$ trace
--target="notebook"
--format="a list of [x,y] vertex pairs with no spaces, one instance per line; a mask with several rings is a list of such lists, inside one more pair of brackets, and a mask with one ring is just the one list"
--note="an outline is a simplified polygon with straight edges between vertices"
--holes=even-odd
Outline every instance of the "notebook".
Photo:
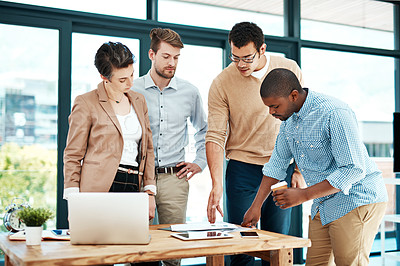
[[74,193],[68,196],[68,215],[71,244],[148,244],[150,240],[149,229],[149,216],[148,193],[109,193],[85,192],[83,193]]

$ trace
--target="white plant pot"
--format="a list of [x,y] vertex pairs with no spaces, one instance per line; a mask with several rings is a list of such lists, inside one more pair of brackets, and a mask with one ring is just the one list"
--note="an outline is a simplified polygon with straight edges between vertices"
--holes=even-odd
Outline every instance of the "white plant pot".
[[25,229],[26,245],[39,245],[41,244],[42,236],[42,230],[43,230],[42,226],[34,226],[36,227],[27,226]]

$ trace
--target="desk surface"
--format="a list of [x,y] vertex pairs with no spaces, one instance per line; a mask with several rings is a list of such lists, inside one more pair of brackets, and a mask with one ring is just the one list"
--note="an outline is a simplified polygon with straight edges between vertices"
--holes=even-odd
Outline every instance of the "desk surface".
[[[0,233],[0,249],[4,251],[6,265],[60,265],[64,264],[77,265],[86,265],[107,264],[150,261],[181,258],[201,257],[206,256],[208,264],[221,264],[221,255],[227,255],[243,253],[267,259],[275,257],[271,262],[276,265],[282,265],[280,261],[285,257],[290,259],[293,248],[307,247],[311,245],[310,239],[306,239],[257,230],[260,237],[255,239],[244,239],[240,237],[239,232],[233,232],[234,237],[226,239],[201,240],[197,241],[183,241],[170,236],[171,232],[157,229],[166,227],[169,225],[150,225],[151,241],[149,245],[71,245],[69,241],[42,241],[41,246],[26,246],[25,241],[9,241],[6,233]],[[213,262],[213,257],[220,259]],[[271,255],[269,251],[276,252]]]

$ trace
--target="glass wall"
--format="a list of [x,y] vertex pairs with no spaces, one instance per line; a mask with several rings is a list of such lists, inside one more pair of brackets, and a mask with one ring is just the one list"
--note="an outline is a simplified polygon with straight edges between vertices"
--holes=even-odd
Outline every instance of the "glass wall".
[[146,19],[146,0],[137,0],[131,1],[117,0],[111,1],[113,2],[102,0],[91,1],[71,0],[66,1],[60,0],[14,0],[16,1],[3,0],[5,1],[48,7],[56,8],[79,11],[92,13],[103,14],[122,17],[142,19]]
[[[0,207],[2,211],[17,197],[22,198],[34,207],[40,207],[47,206],[54,210],[56,205],[57,146],[57,121],[58,85],[58,31],[47,29],[0,24],[0,48],[2,52],[0,56],[0,77],[1,81],[0,87]],[[54,220],[46,225],[54,226]],[[2,224],[1,229],[5,230]]]
[[302,60],[302,69],[305,76],[305,85],[311,89],[331,95],[340,99],[349,104],[355,112],[359,121],[380,121],[391,122],[394,109],[394,59],[389,57],[385,57],[352,53],[341,52],[304,48],[301,49]]
[[230,30],[236,23],[243,21],[252,21],[262,28],[264,34],[269,35],[283,36],[283,0],[263,1],[264,0],[249,1],[245,1],[241,3],[228,1],[194,1],[158,0],[159,5],[158,9],[159,13],[158,17],[159,21],[166,22],[204,27]]
[[[222,70],[227,59],[226,42],[228,32],[236,22],[252,21],[258,24],[271,41],[270,47],[297,61],[302,66],[305,85],[313,90],[329,94],[348,102],[355,111],[360,122],[360,130],[369,153],[378,164],[385,177],[393,177],[392,162],[392,113],[395,109],[394,104],[395,75],[394,58],[398,56],[398,50],[394,50],[393,5],[383,1],[361,0],[348,1],[344,0],[302,0],[284,1],[288,6],[301,14],[301,21],[287,20],[292,27],[301,22],[301,38],[284,36],[283,0],[260,1],[196,0],[158,0],[158,21],[141,21],[129,18],[146,19],[146,3],[152,0],[101,2],[89,5],[85,1],[18,0],[14,1],[0,1],[0,63],[0,130],[0,207],[3,211],[15,196],[24,196],[33,206],[40,205],[55,208],[57,196],[63,204],[59,204],[59,220],[66,220],[66,204],[61,198],[61,188],[56,195],[56,177],[62,183],[62,158],[57,158],[64,146],[68,124],[67,117],[71,106],[57,98],[64,93],[71,98],[71,104],[78,95],[94,89],[100,81],[99,75],[93,64],[95,52],[102,43],[108,41],[119,41],[127,45],[138,59],[135,65],[135,78],[139,77],[139,67],[148,67],[148,31],[153,27],[169,27],[179,32],[186,43],[179,61],[177,76],[192,82],[199,88],[206,113],[208,90],[214,77]],[[207,201],[211,186],[208,168],[192,179],[189,198],[188,221],[205,221]],[[190,126],[190,143],[186,150],[188,162],[194,159],[195,152],[193,136],[195,130]],[[394,212],[396,197],[394,186],[388,187],[390,202],[388,212]],[[7,2],[24,3],[29,5],[15,5]],[[50,26],[56,29],[33,28]],[[199,39],[203,46],[196,45]],[[298,52],[301,47],[301,62]],[[300,11],[295,3],[300,3]]]
[[393,20],[393,5],[382,1],[364,0],[356,0],[352,1],[342,0],[326,0],[322,1],[308,0],[301,0],[301,39],[335,43],[390,49],[394,49]]

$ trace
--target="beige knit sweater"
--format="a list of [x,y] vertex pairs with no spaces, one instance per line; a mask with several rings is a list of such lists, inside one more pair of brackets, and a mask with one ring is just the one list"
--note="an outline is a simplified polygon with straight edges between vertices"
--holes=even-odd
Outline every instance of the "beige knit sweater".
[[246,77],[242,76],[233,62],[226,68],[214,79],[209,91],[208,104],[208,130],[206,136],[206,142],[213,142],[224,148],[227,159],[232,159],[248,163],[262,165],[268,161],[272,153],[277,135],[279,131],[280,121],[269,114],[268,107],[261,101],[260,90],[261,82],[272,69],[279,68],[286,68],[294,72],[302,85],[303,83],[301,70],[295,61],[281,57],[271,55],[268,69],[262,80],[252,76]]

